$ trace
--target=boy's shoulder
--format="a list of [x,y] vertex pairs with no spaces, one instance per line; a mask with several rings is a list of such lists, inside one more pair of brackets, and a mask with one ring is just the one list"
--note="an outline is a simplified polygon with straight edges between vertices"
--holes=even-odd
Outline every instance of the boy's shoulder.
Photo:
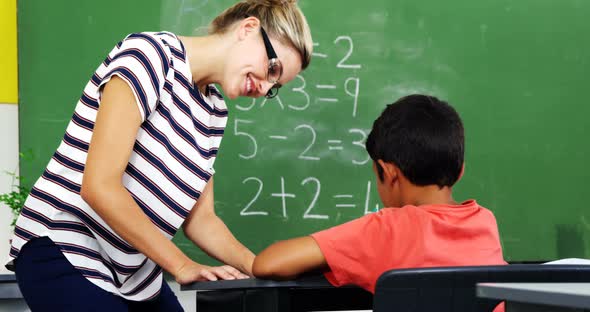
[[336,237],[347,238],[356,237],[359,233],[376,234],[385,232],[388,233],[395,233],[404,237],[410,233],[420,232],[425,228],[431,228],[431,224],[436,224],[436,227],[454,227],[458,225],[464,225],[468,227],[486,227],[496,226],[496,221],[493,213],[489,210],[481,206],[474,200],[470,200],[457,205],[423,205],[419,206],[409,205],[397,208],[395,207],[383,208],[376,212],[365,215],[361,217],[319,232],[312,234],[314,238],[323,238],[331,240]]
[[415,211],[440,212],[464,212],[472,210],[480,210],[490,211],[482,206],[478,204],[476,200],[470,199],[457,204],[425,204],[417,206],[415,205],[407,205],[400,207],[390,207],[379,210],[379,212],[383,212],[387,214],[403,213],[407,213]]
[[384,208],[372,214],[372,218],[389,219],[396,223],[403,222],[406,220],[415,223],[417,218],[421,219],[440,218],[450,218],[461,219],[473,217],[484,218],[495,218],[493,213],[488,209],[478,204],[476,200],[471,199],[456,205],[445,205],[439,204],[414,206],[416,205],[406,205],[402,207],[394,207]]

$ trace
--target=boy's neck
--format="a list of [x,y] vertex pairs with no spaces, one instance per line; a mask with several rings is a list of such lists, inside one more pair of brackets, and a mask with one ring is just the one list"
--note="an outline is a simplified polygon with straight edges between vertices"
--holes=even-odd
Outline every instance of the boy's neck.
[[459,205],[454,200],[452,196],[452,189],[449,187],[440,188],[436,185],[420,186],[412,185],[408,185],[401,193],[401,200],[402,206],[409,205],[417,206],[426,205]]

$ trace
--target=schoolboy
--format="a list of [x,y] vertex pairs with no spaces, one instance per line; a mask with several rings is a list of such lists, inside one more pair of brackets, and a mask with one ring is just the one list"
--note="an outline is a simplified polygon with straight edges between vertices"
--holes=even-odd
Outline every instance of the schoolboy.
[[291,279],[305,272],[318,269],[323,271],[327,279],[335,286],[354,284],[374,293],[376,281],[381,274],[390,269],[420,267],[505,264],[502,253],[496,221],[493,213],[473,200],[457,203],[452,196],[452,188],[462,175],[464,160],[464,129],[459,115],[449,104],[432,96],[416,94],[404,97],[389,105],[375,122],[366,142],[366,148],[373,161],[373,169],[376,175],[378,193],[385,207],[389,207],[341,225],[303,237],[278,242],[268,247],[255,258],[253,272],[257,278]]

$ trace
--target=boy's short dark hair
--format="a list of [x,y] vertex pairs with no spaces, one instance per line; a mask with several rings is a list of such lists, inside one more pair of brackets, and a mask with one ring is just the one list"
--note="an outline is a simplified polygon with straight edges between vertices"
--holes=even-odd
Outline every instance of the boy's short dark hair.
[[[414,185],[422,186],[435,184],[440,187],[451,186],[459,179],[464,161],[464,131],[461,119],[453,107],[446,102],[432,96],[416,94],[401,98],[393,104],[389,104],[375,122],[366,142],[366,148],[373,161],[381,160],[395,164],[409,180]],[[379,179],[383,180],[383,169],[376,163]]]

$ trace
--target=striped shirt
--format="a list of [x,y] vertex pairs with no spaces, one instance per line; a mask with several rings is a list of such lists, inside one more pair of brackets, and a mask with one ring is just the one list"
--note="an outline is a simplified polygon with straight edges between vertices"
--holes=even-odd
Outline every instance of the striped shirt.
[[213,166],[227,121],[227,109],[222,96],[213,85],[208,85],[206,94],[202,94],[192,83],[192,76],[183,44],[174,34],[166,32],[152,33],[131,33],[112,50],[85,87],[61,142],[42,175],[33,187],[15,227],[7,267],[11,266],[25,243],[32,238],[47,236],[53,240],[73,266],[90,281],[105,290],[130,300],[138,301],[151,299],[158,295],[162,282],[162,269],[119,236],[105,222],[80,196],[84,168],[103,87],[115,74],[127,82],[134,94],[142,120],[130,158],[122,179],[124,185],[140,208],[167,238],[171,239],[188,215],[214,171]]

